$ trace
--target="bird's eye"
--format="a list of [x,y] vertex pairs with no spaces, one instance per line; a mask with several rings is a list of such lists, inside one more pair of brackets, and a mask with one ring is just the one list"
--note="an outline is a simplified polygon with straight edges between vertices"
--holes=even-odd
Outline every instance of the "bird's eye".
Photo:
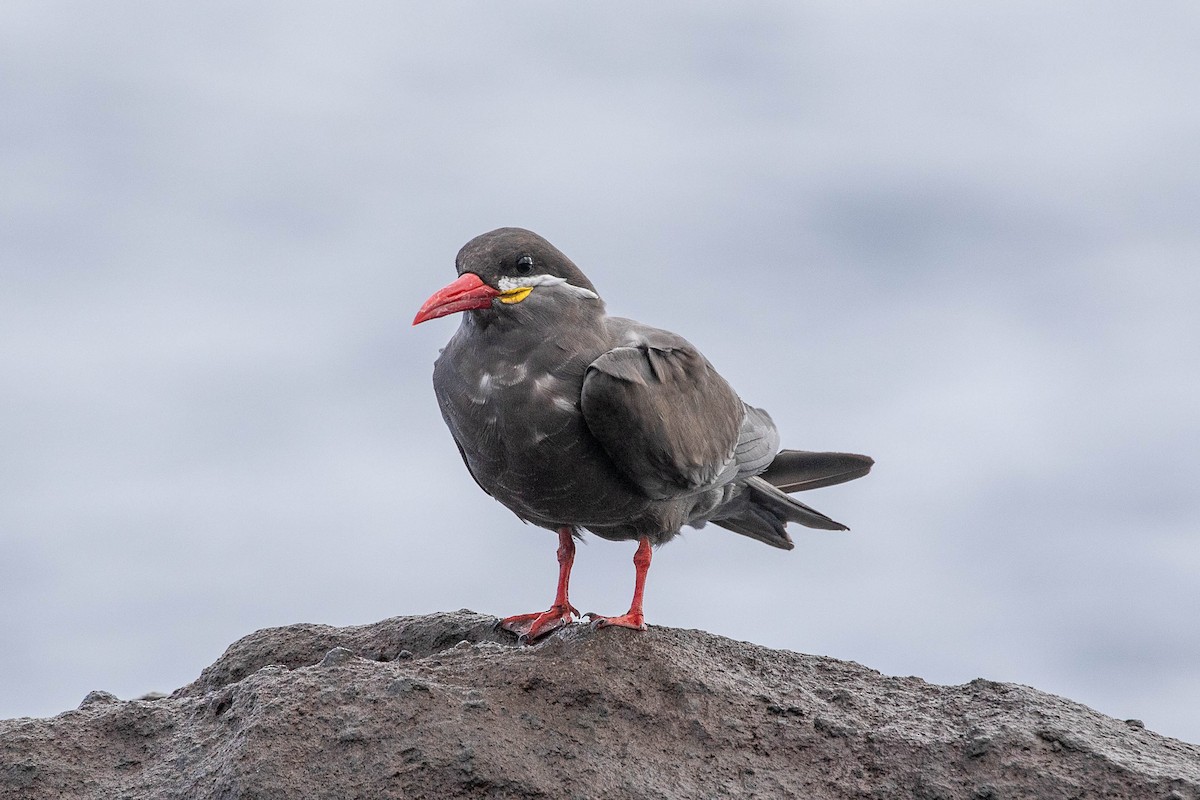
[[529,275],[533,270],[533,260],[531,256],[526,255],[518,260],[515,266],[515,271],[521,275]]

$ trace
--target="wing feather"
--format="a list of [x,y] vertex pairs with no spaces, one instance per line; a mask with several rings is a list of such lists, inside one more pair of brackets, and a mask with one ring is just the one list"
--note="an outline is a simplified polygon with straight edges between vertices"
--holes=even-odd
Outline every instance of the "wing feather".
[[736,478],[737,449],[746,409],[731,387],[696,349],[677,336],[648,329],[665,335],[656,342],[643,331],[630,344],[613,348],[600,356],[587,368],[581,396],[581,409],[589,429],[622,472],[649,497],[663,499],[699,492]]

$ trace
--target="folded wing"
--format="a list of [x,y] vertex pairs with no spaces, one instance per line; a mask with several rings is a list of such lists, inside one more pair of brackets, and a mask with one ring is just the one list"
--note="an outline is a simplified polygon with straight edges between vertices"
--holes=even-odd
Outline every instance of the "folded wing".
[[606,351],[587,368],[581,396],[581,408],[588,427],[620,470],[649,497],[666,500],[720,486],[738,477],[738,447],[746,414],[744,404],[729,385],[694,347],[674,334],[642,326],[635,336],[625,337],[629,343]]

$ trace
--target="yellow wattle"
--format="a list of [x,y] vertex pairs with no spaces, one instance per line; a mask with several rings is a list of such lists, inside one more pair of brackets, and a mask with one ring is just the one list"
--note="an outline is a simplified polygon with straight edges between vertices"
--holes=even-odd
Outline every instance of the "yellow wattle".
[[532,291],[533,287],[516,287],[501,292],[499,296],[500,301],[507,304],[511,304],[520,302],[526,298]]

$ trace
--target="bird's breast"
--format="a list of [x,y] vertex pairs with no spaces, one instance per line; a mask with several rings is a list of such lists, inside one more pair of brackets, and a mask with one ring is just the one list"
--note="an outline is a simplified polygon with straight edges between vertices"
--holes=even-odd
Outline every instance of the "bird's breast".
[[484,489],[519,516],[541,524],[600,524],[627,517],[647,502],[617,470],[589,429],[578,405],[587,363],[560,362],[557,369],[529,363],[504,363],[493,358],[487,365],[471,359],[447,360],[445,353],[435,367],[435,389],[444,418],[461,449],[469,470]]

